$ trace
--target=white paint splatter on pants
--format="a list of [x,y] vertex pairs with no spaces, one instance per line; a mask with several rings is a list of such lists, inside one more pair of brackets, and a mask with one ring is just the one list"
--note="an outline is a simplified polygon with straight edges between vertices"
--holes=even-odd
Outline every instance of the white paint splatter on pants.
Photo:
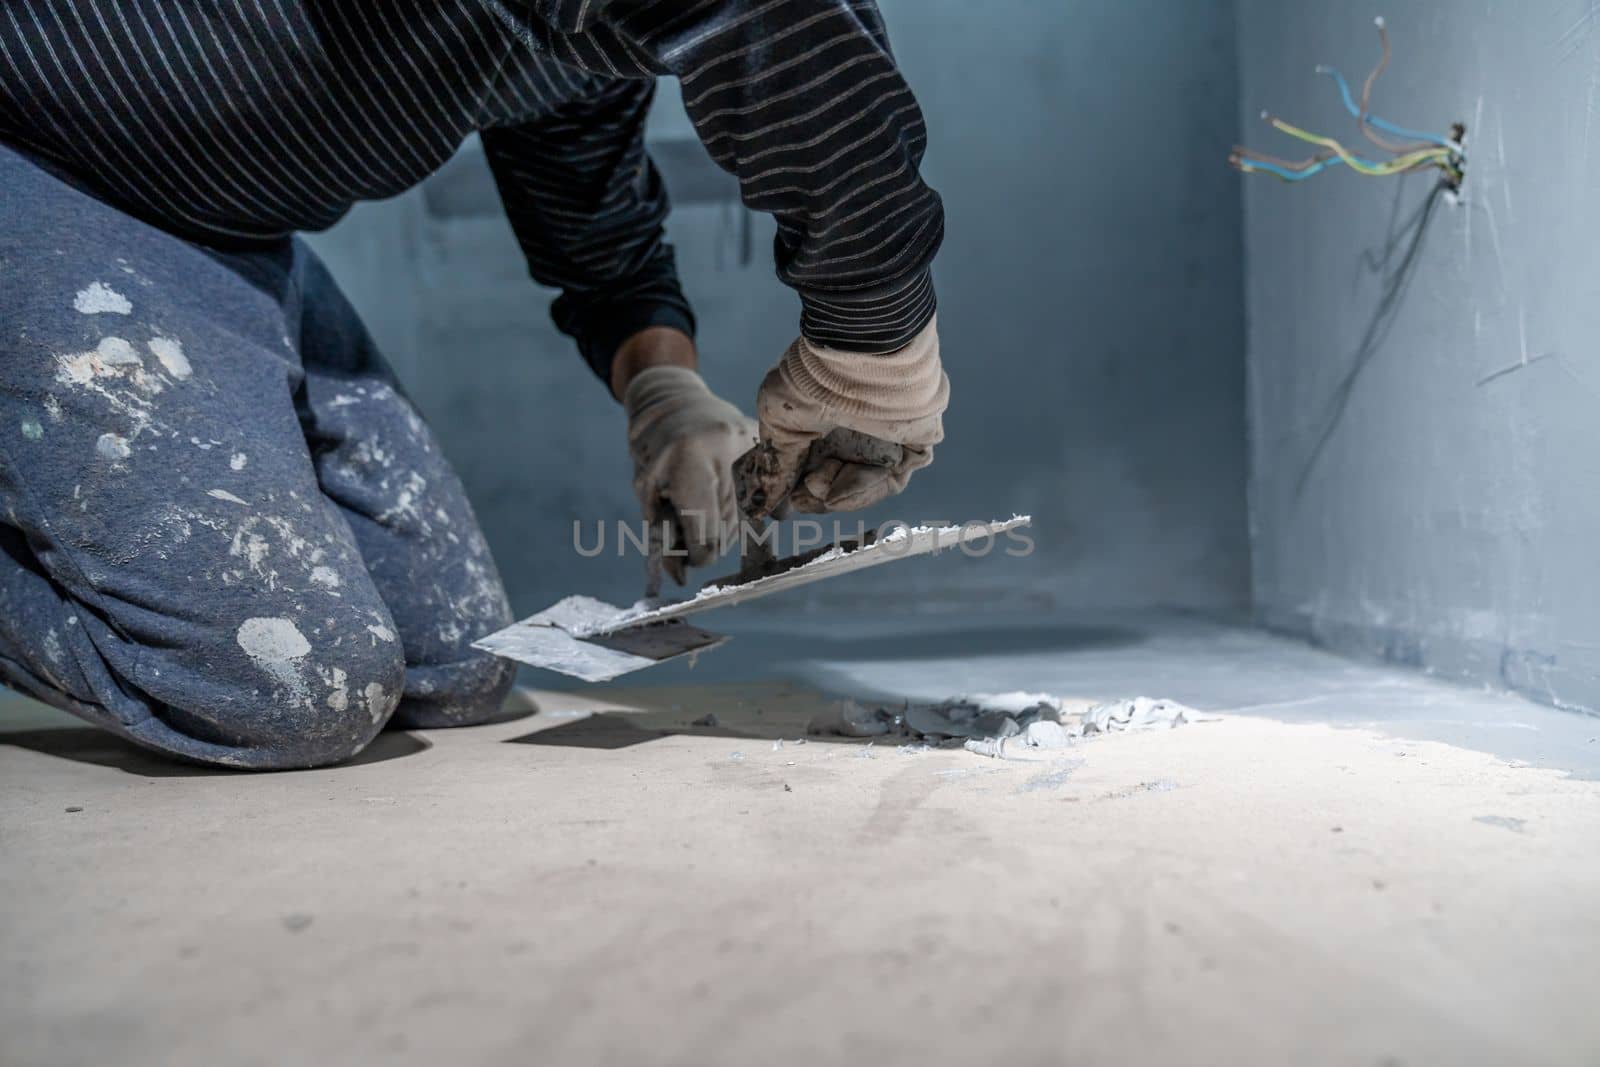
[[370,683],[365,687],[364,692],[370,719],[375,724],[379,723],[387,710],[384,705],[387,697],[387,693],[384,687],[377,683]]
[[128,458],[131,451],[126,439],[118,434],[107,433],[100,436],[97,441],[96,448],[97,453],[103,457],[114,462]]
[[97,281],[76,293],[73,303],[73,308],[84,315],[105,313],[125,315],[131,314],[131,303],[122,295],[104,283]]
[[158,336],[147,342],[149,349],[169,374],[178,381],[186,380],[192,376],[192,367],[183,350],[181,343],[175,339]]
[[309,642],[290,619],[278,617],[255,617],[243,621],[236,633],[236,642],[256,666],[287,688],[299,699],[306,699],[306,686],[295,665],[310,652]]

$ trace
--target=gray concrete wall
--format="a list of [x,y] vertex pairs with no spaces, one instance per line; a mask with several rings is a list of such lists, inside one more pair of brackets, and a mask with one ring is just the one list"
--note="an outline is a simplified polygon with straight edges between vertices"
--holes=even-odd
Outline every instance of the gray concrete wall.
[[[1033,512],[1039,551],[1028,560],[954,558],[905,564],[844,588],[818,587],[811,602],[879,597],[885,589],[914,592],[931,604],[1183,605],[1224,610],[1246,603],[1248,571],[1244,510],[1243,341],[1239,191],[1217,155],[1234,134],[1236,107],[1232,0],[990,0],[885,0],[894,46],[926,110],[932,141],[925,173],[947,200],[949,237],[937,266],[945,360],[954,385],[946,445],[905,496],[868,517],[970,519]],[[547,318],[548,294],[532,287],[502,219],[438,219],[419,193],[365,208],[316,242],[366,315],[463,474],[520,610],[529,612],[573,591],[630,600],[642,584],[638,562],[575,557],[570,523],[634,516],[621,414]],[[799,304],[771,275],[769,224],[757,223],[753,266],[738,263],[738,209],[715,205],[680,208],[671,224],[688,290],[700,313],[705,371],[713,385],[748,407],[761,376],[795,333]],[[688,124],[665,85],[654,135],[684,137]]]
[[1600,277],[1595,268],[1600,229],[1593,170],[1600,144],[1600,11],[1590,0],[1384,0],[1383,4],[1240,0],[1241,113],[1251,145],[1285,144],[1255,117],[1265,107],[1303,125],[1359,136],[1315,64],[1329,63],[1362,78],[1378,56],[1373,15],[1386,14],[1396,47],[1396,65],[1378,89],[1378,110],[1394,122],[1443,130],[1455,119],[1469,124],[1470,171],[1459,205],[1430,199],[1431,179],[1371,180],[1340,172],[1298,187],[1252,178],[1246,196],[1253,575],[1259,614],[1268,624],[1328,643],[1514,689],[1559,705],[1600,710]]

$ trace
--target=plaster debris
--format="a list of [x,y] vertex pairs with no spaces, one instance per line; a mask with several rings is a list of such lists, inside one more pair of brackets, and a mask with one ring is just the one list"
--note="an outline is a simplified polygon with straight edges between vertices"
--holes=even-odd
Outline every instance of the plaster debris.
[[243,470],[249,460],[245,453],[240,452],[230,455],[229,466],[232,471],[238,471]]
[[816,735],[828,735],[860,738],[886,735],[895,727],[896,721],[893,713],[884,708],[868,708],[850,699],[833,703],[827,711],[816,717],[808,724],[807,732]]
[[369,625],[366,628],[373,636],[386,642],[392,643],[396,640],[396,636],[392,630],[381,624]]
[[43,437],[43,428],[37,419],[31,418],[25,418],[21,421],[20,428],[23,437],[28,440],[37,441]]
[[1049,695],[1011,693],[962,696],[937,704],[904,704],[899,707],[869,706],[850,700],[839,701],[809,724],[808,733],[855,737],[877,737],[893,732],[937,743],[955,739],[978,739],[1011,736],[1022,733],[1026,726],[1042,718],[1059,722],[1061,703]]
[[[870,739],[893,734],[935,745],[959,745],[976,754],[1007,760],[1050,760],[1088,735],[1135,730],[1169,729],[1182,724],[1216,719],[1177,702],[1140,697],[1095,705],[1076,717],[1066,712],[1064,701],[1049,694],[1016,692],[960,696],[941,703],[875,707],[851,700],[837,701],[808,725],[808,733]],[[899,751],[917,751],[908,744]]]
[[981,755],[1010,760],[1035,760],[1055,758],[1054,753],[1071,745],[1076,737],[1058,722],[1046,719],[1031,721],[1019,733],[988,738],[967,740],[964,744],[965,750]]
[[1085,713],[1079,730],[1082,735],[1152,729],[1169,729],[1185,723],[1213,721],[1218,717],[1203,713],[1173,701],[1138,697],[1132,699],[1098,704]]
[[233,494],[221,489],[209,489],[206,494],[208,497],[244,506],[249,506],[247,502]]
[[73,306],[76,311],[85,315],[106,313],[125,315],[131,314],[131,304],[128,299],[101,281],[95,281],[75,295]]

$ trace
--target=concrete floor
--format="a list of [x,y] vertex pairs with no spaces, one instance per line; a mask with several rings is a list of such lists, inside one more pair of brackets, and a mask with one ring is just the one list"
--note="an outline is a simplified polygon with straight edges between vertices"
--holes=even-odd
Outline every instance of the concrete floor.
[[[600,1063],[1591,1064],[1599,1060],[1600,721],[1336,658],[1267,636],[1190,618],[1072,621],[928,616],[903,620],[892,640],[821,614],[736,618],[737,641],[690,671],[675,665],[604,687],[533,692],[537,714],[470,731],[388,735],[356,765],[291,775],[210,774],[163,763],[20,698],[0,701],[0,1063]],[[1018,687],[1089,699],[1149,693],[1228,713],[1221,722],[1086,741],[1052,764],[1004,764],[963,753],[797,738],[828,692],[918,698]],[[716,729],[687,725],[710,710]]]

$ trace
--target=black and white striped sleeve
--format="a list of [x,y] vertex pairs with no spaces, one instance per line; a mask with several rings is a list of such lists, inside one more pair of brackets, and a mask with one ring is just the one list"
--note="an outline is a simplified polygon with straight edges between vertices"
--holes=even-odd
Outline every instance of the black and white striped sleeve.
[[672,248],[664,239],[663,226],[669,206],[662,180],[644,148],[644,124],[655,88],[652,80],[617,78],[539,119],[482,132],[486,154],[508,216],[535,280],[563,291],[551,309],[557,326],[575,339],[588,365],[607,383],[615,350],[629,337],[648,326],[672,326],[693,337],[696,322],[679,285]]
[[553,42],[558,54],[591,69],[616,70],[619,52],[642,67],[679,76],[688,113],[713,159],[738,178],[746,204],[777,217],[777,273],[803,297],[802,333],[811,341],[852,350],[880,353],[902,347],[932,318],[936,303],[928,269],[943,237],[942,202],[918,175],[927,140],[923,116],[890,51],[882,16],[871,0],[703,0],[698,3],[617,1],[597,24]]

